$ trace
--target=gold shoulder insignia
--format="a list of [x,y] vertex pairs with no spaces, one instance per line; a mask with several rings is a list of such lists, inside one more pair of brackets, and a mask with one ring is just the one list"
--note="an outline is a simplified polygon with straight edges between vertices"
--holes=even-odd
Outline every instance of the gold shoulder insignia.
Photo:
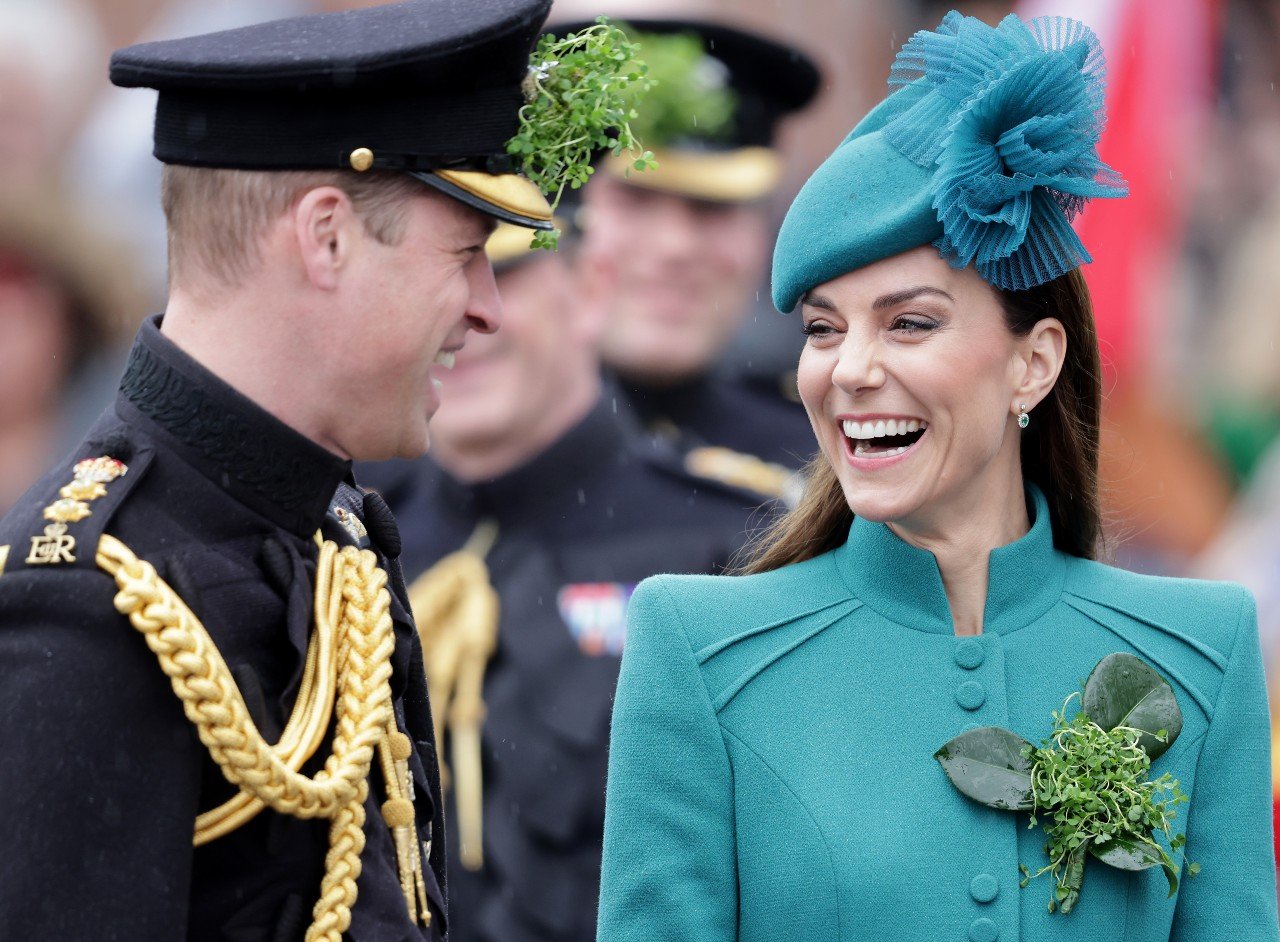
[[0,575],[3,575],[10,550],[10,545],[2,545],[0,548]]
[[691,449],[685,456],[685,468],[692,474],[756,492],[771,497],[783,498],[790,506],[797,476],[791,469],[778,464],[767,462],[755,456],[738,452],[719,446],[704,446]]
[[76,561],[75,555],[76,543],[75,537],[67,534],[67,525],[63,522],[54,522],[45,527],[43,536],[32,536],[31,541],[31,548],[25,562],[30,565],[49,565],[63,562],[72,563]]
[[[59,498],[44,508],[43,518],[51,522],[44,530],[44,535],[31,537],[31,549],[25,561],[30,565],[47,565],[76,562],[76,537],[67,533],[67,524],[78,522],[92,515],[91,502],[106,495],[106,484],[126,474],[129,468],[122,462],[107,455],[79,461],[74,467],[72,481],[60,489]],[[0,560],[0,572],[4,561]]]

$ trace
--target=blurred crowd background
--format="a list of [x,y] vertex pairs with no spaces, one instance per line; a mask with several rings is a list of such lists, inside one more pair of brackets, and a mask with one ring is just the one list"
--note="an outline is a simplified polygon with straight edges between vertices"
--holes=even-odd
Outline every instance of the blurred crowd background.
[[[1246,583],[1257,595],[1264,642],[1280,682],[1280,153],[1280,0],[1034,0],[951,4],[904,0],[648,0],[629,8],[646,16],[696,16],[748,27],[808,51],[822,69],[821,93],[782,133],[785,179],[766,207],[776,223],[799,185],[870,106],[883,97],[890,62],[902,42],[917,29],[934,27],[951,6],[993,23],[1008,13],[1072,15],[1095,28],[1107,53],[1109,123],[1101,144],[1102,157],[1130,181],[1131,198],[1091,205],[1077,224],[1096,261],[1085,270],[1094,294],[1106,372],[1103,483],[1111,551],[1119,564],[1150,572],[1232,579]],[[152,93],[114,89],[105,78],[111,49],[142,40],[197,33],[305,12],[353,8],[355,0],[0,0],[0,511],[6,508],[76,439],[113,395],[123,350],[142,317],[165,304],[165,236],[159,198],[160,166],[151,156]],[[796,321],[771,310],[765,264],[760,265],[759,290],[720,369],[747,377],[786,381],[802,342]],[[559,0],[553,19],[627,13],[624,5]]]

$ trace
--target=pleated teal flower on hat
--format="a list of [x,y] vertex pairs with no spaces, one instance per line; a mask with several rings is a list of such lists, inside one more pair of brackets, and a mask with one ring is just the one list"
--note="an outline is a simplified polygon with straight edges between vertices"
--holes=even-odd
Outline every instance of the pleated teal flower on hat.
[[974,266],[984,279],[998,288],[1021,290],[1043,284],[1091,260],[1070,222],[1091,197],[1121,197],[1128,192],[1121,177],[1098,158],[1097,145],[1104,122],[1104,63],[1098,40],[1084,24],[1061,17],[1043,17],[1025,23],[1012,14],[995,27],[952,11],[935,31],[917,32],[900,51],[891,70],[890,85],[898,88],[861,122],[805,184],[785,218],[774,254],[773,295],[779,310],[791,311],[804,291],[844,273],[921,245],[933,244],[954,267]]

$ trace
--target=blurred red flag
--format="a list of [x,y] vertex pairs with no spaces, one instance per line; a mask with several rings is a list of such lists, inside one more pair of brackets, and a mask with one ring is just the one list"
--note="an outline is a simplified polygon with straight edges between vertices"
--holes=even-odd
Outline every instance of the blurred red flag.
[[1198,132],[1212,105],[1219,23],[1219,0],[1025,0],[1018,5],[1019,16],[1064,15],[1083,21],[1097,33],[1107,60],[1107,125],[1100,143],[1101,158],[1126,178],[1131,191],[1128,199],[1092,201],[1075,224],[1094,261],[1083,269],[1092,294],[1105,367],[1107,388],[1140,383],[1168,328],[1166,297],[1174,282],[1193,176],[1198,163]]

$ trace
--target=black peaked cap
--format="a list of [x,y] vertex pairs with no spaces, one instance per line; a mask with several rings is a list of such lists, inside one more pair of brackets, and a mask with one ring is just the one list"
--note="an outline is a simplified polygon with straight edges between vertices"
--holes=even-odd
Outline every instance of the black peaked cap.
[[109,74],[115,85],[158,89],[154,155],[163,162],[249,169],[323,169],[355,166],[352,153],[367,148],[375,168],[415,171],[454,170],[507,173],[506,141],[516,133],[529,51],[550,8],[550,0],[410,0],[398,4],[287,19],[193,37],[139,44],[114,53]]

